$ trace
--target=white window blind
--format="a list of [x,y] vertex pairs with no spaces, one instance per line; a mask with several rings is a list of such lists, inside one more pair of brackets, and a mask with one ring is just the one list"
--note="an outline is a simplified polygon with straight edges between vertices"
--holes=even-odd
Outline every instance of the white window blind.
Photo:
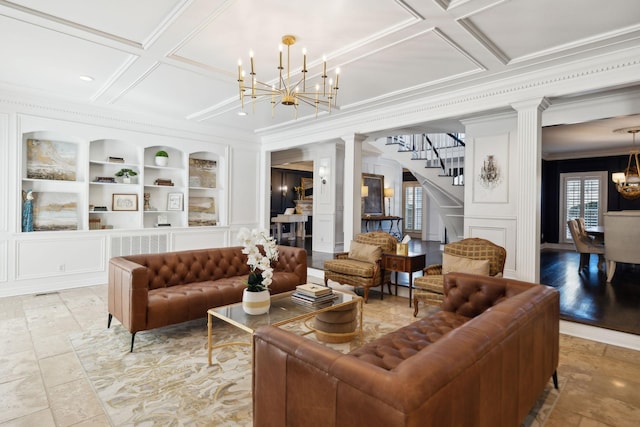
[[404,188],[404,228],[405,232],[411,232],[420,231],[422,228],[423,204],[423,189],[421,185],[417,183],[405,183]]
[[593,227],[600,225],[602,221],[603,206],[606,200],[606,186],[607,172],[592,172],[590,173],[561,174],[562,189],[561,194],[561,229],[564,230],[564,241],[571,241],[571,235],[566,224],[568,220],[579,218],[584,218],[586,228]]

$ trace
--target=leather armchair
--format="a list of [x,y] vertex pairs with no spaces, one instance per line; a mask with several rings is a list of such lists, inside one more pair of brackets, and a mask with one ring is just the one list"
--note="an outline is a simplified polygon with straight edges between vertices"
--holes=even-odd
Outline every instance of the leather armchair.
[[[488,275],[498,277],[502,276],[506,258],[506,250],[502,247],[495,244],[488,240],[479,238],[468,238],[445,245],[444,250],[444,254],[446,254],[471,260],[489,260],[489,271]],[[426,267],[423,271],[423,276],[416,277],[414,280],[414,295],[413,299],[414,309],[414,316],[417,316],[419,308],[419,301],[432,305],[440,305],[444,298],[444,283],[443,268],[442,264],[433,264]]]
[[381,286],[381,299],[384,290],[383,285],[390,282],[391,272],[383,270],[381,261],[382,257],[382,253],[387,252],[395,253],[397,241],[394,237],[385,232],[378,231],[367,233],[359,234],[354,237],[353,241],[361,244],[377,246],[381,249],[379,256],[369,261],[365,261],[351,257],[352,252],[345,252],[336,254],[333,260],[324,261],[324,282],[326,287],[328,280],[331,280],[356,287],[362,287],[364,291],[364,298],[365,304],[368,300],[369,288],[374,287]]

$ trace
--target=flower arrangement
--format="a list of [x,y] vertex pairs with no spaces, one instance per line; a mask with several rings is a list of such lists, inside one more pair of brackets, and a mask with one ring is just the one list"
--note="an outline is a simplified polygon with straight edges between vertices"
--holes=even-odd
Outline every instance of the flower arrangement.
[[[244,246],[242,253],[248,255],[247,263],[250,267],[251,271],[248,278],[247,285],[247,291],[252,292],[258,292],[266,290],[272,282],[273,272],[272,262],[277,261],[278,257],[278,251],[275,239],[267,234],[264,230],[260,231],[255,229],[241,228],[238,234],[238,239]],[[264,254],[258,248],[258,244],[263,246]]]
[[299,200],[301,200],[303,199],[304,191],[304,187],[302,186],[295,186],[294,189],[297,194]]

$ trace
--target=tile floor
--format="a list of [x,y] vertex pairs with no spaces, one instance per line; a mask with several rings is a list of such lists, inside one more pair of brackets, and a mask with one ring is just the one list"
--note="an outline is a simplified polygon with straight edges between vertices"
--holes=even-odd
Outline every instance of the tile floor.
[[[69,335],[89,328],[106,327],[106,285],[59,291],[53,294],[0,298],[0,426],[107,426],[111,424],[85,375],[70,343]],[[636,426],[640,417],[640,352],[562,334],[559,374],[564,383],[560,397],[547,423],[546,427],[561,427]],[[410,311],[406,299],[397,298],[398,304]]]

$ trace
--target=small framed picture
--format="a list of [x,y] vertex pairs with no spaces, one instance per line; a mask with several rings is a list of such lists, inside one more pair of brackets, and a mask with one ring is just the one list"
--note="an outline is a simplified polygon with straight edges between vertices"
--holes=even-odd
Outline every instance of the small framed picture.
[[179,211],[183,210],[183,194],[181,193],[169,193],[168,196],[168,201],[167,210],[172,210]]
[[138,198],[137,194],[112,194],[112,211],[137,211],[138,207]]

